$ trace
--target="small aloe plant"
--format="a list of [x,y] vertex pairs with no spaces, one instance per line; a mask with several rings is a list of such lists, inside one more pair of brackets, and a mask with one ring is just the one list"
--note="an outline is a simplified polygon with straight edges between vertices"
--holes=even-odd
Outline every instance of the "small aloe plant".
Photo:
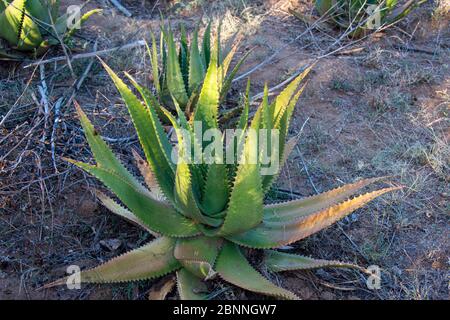
[[[81,271],[81,283],[106,283],[154,279],[176,271],[179,296],[183,299],[206,299],[210,297],[207,284],[217,276],[234,285],[250,291],[279,298],[297,299],[295,294],[272,283],[253,267],[245,255],[245,248],[260,249],[264,254],[263,266],[274,272],[325,267],[358,267],[354,264],[316,259],[280,251],[278,249],[305,238],[329,226],[379,196],[398,188],[393,187],[383,188],[354,197],[364,188],[380,180],[381,178],[366,179],[317,195],[294,201],[265,204],[265,198],[280,170],[262,175],[262,170],[267,164],[284,163],[298,141],[298,135],[285,142],[293,112],[304,86],[300,86],[309,69],[294,80],[269,104],[267,85],[262,102],[250,122],[249,83],[245,95],[243,111],[236,127],[242,131],[229,144],[224,143],[223,136],[218,139],[225,151],[233,145],[243,146],[235,156],[240,161],[225,163],[220,161],[195,163],[184,161],[173,162],[172,151],[182,159],[194,149],[201,150],[200,158],[205,157],[208,149],[199,137],[204,131],[195,131],[195,123],[200,123],[203,130],[219,128],[218,111],[221,89],[220,68],[216,62],[217,56],[213,54],[195,108],[189,120],[176,103],[177,117],[158,104],[157,99],[147,90],[141,87],[131,76],[127,75],[141,97],[140,100],[108,66],[104,65],[125,102],[135,127],[146,159],[142,158],[135,152],[138,167],[143,176],[146,186],[131,174],[102,139],[80,107],[75,105],[87,139],[97,163],[93,165],[67,159],[72,163],[101,180],[119,199],[120,203],[101,192],[97,192],[98,198],[112,212],[140,226],[156,237],[153,241],[89,270]],[[158,116],[158,108],[170,119],[178,139],[176,148],[171,144]],[[278,142],[279,152],[271,152],[276,148],[267,146],[258,135],[249,134],[251,130],[260,131],[264,129],[277,130],[278,134],[270,142],[273,147]],[[270,151],[269,162],[262,162],[262,151]],[[46,286],[63,285],[68,280],[60,279]],[[249,162],[255,146],[259,146],[256,158]]]
[[403,18],[411,12],[410,11],[427,0],[409,0],[401,4],[396,0],[315,0],[315,6],[320,15],[327,15],[331,18],[329,21],[342,28],[346,29],[350,27],[355,28],[351,35],[359,36],[368,30],[391,24]]
[[[8,49],[12,49],[17,52],[32,52],[37,55],[46,50],[49,46],[54,45],[59,43],[59,39],[63,39],[72,36],[75,29],[68,29],[68,13],[58,17],[60,6],[60,0],[0,0],[0,37],[7,41],[11,48],[0,48],[0,57],[12,58],[13,57],[22,57],[18,54],[15,54]],[[80,23],[84,23],[91,15],[101,10],[92,10],[81,16]]]
[[148,50],[151,59],[153,80],[156,93],[161,103],[166,106],[173,106],[173,100],[187,113],[191,112],[190,108],[198,96],[199,90],[205,78],[206,72],[211,62],[217,63],[219,73],[219,77],[220,101],[223,101],[229,89],[236,74],[250,52],[249,52],[240,59],[228,74],[232,60],[238,48],[239,40],[234,44],[229,51],[225,52],[225,48],[221,48],[220,38],[221,28],[219,25],[214,46],[219,49],[215,51],[218,56],[216,60],[211,58],[212,51],[211,28],[210,22],[206,28],[199,44],[198,27],[189,37],[183,24],[180,25],[181,37],[177,47],[173,32],[171,28],[161,27],[159,46],[159,51],[155,35],[151,33],[152,43]]

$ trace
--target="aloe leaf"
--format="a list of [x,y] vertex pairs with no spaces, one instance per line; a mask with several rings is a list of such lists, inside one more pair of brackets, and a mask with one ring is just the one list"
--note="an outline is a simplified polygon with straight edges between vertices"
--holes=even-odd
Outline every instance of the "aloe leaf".
[[[189,90],[189,57],[189,50],[187,37],[185,28],[183,24],[181,24],[181,38],[179,52],[179,61],[181,72],[182,74],[185,87],[186,90]],[[189,92],[187,92],[188,97],[189,96]]]
[[263,195],[260,171],[260,167],[258,163],[255,147],[257,143],[257,135],[249,134],[244,145],[243,153],[240,159],[228,206],[224,223],[220,230],[221,235],[237,234],[250,229],[258,225],[262,221],[263,215]]
[[333,6],[333,0],[315,0],[315,6],[320,15],[325,15],[323,14],[329,13],[329,11]]
[[138,154],[136,150],[132,149],[132,152],[135,159],[136,164],[149,190],[150,195],[156,200],[163,202],[166,200],[162,191],[159,186],[158,182],[155,176],[147,162]]
[[50,8],[46,5],[45,7],[40,0],[27,0],[26,3],[26,9],[29,13],[31,18],[32,17],[34,18],[38,21],[42,23],[43,22],[48,24],[52,23],[51,22],[48,9]]
[[[173,201],[174,197],[173,193],[174,177],[174,166],[170,160],[171,152],[171,146],[153,107],[152,106],[150,97],[143,90],[141,93],[146,101],[147,109],[124,83],[106,64],[102,62],[104,67],[110,75],[126,104],[148,162],[152,170],[155,174],[162,190],[167,199]],[[133,83],[139,91],[141,87],[134,81]]]
[[[225,99],[227,94],[231,87],[233,81],[236,76],[237,73],[242,65],[248,57],[252,51],[248,51],[237,63],[234,67],[230,73],[225,79],[224,83],[222,85],[222,81],[220,82],[221,86],[221,91],[220,100],[221,102]],[[225,67],[223,73],[224,77],[225,77],[227,73],[227,72]]]
[[143,192],[147,191],[132,175],[116,157],[109,147],[102,139],[77,102],[75,100],[74,104],[85,134],[94,157],[97,162],[98,166],[111,171],[120,176],[136,188]]
[[160,301],[164,301],[170,292],[172,291],[176,284],[176,281],[174,276],[170,275],[163,278],[158,281],[157,283],[153,284],[149,291],[148,296],[148,300],[150,301],[155,300]]
[[243,108],[242,112],[239,119],[236,130],[241,130],[242,133],[233,137],[226,147],[226,155],[232,154],[234,158],[233,164],[229,164],[229,177],[234,180],[236,174],[237,166],[236,164],[241,157],[242,147],[245,141],[246,134],[246,130],[248,125],[250,104],[250,77],[247,82],[246,92],[244,97]]
[[316,259],[305,256],[270,250],[265,251],[264,263],[270,271],[275,272],[312,269],[323,268],[335,267],[340,268],[356,268],[354,269],[365,270],[359,266],[354,264],[331,260]]
[[[146,245],[117,257],[103,264],[91,269],[83,271],[80,273],[82,283],[116,283],[145,280],[157,278],[165,275],[179,268],[181,264],[173,257],[173,251],[176,240],[166,237],[162,237],[154,240]],[[63,278],[47,285],[46,288],[66,284],[68,278]]]
[[281,120],[283,116],[291,102],[292,98],[298,90],[299,86],[302,81],[309,73],[313,66],[313,65],[308,67],[287,86],[277,97],[272,111],[273,117],[272,117],[274,124],[274,128],[278,128]]
[[15,52],[13,53],[8,51],[3,48],[0,48],[0,60],[9,61],[21,61],[26,59],[27,58],[26,56]]
[[422,3],[426,2],[426,0],[425,1],[421,1],[409,0],[398,7],[393,9],[391,6],[391,11],[387,17],[386,16],[386,20],[388,23],[392,23],[402,19],[403,18],[410,13],[413,8],[420,5]]
[[105,207],[115,214],[139,226],[156,237],[160,236],[154,232],[130,211],[100,191],[96,189],[96,195],[97,197]]
[[[101,13],[104,10],[100,9],[92,9],[94,10],[90,10],[81,16],[80,21],[80,26],[83,26],[89,19],[92,15]],[[66,37],[70,38],[71,37],[79,30],[75,28],[72,28],[67,32]],[[65,25],[67,26],[67,21],[65,21]],[[59,29],[58,31],[61,33],[62,33]]]
[[264,209],[264,221],[273,222],[278,222],[282,223],[302,218],[335,205],[353,196],[364,188],[372,184],[380,181],[386,179],[386,177],[377,177],[375,178],[363,179],[354,183],[345,185],[320,194],[296,200],[273,204],[266,205]]
[[163,109],[167,117],[171,122],[176,132],[178,140],[178,161],[175,180],[175,204],[184,215],[191,218],[197,222],[216,227],[220,226],[223,220],[206,216],[200,211],[198,204],[198,199],[194,195],[190,168],[186,158],[190,145],[187,146],[181,129],[176,120],[169,111]]
[[298,143],[299,141],[300,135],[296,135],[296,136],[290,138],[285,144],[285,145],[282,156],[281,155],[280,169],[281,171],[281,169],[287,161],[290,155],[291,154]]
[[150,48],[146,42],[147,51],[149,55],[151,63],[152,71],[153,81],[157,94],[160,95],[161,93],[161,89],[159,71],[158,59],[157,48],[156,39],[154,34],[151,30],[150,32],[151,38],[152,43]]
[[237,286],[250,291],[286,299],[298,299],[295,294],[285,289],[278,287],[265,278],[257,271],[253,268],[241,252],[238,246],[229,242],[225,242],[216,263],[216,270],[221,278]]
[[189,78],[189,94],[192,95],[192,93],[200,87],[203,81],[205,74],[205,69],[203,65],[202,58],[199,51],[198,44],[198,30],[195,30],[192,40],[190,49]]
[[289,103],[285,111],[279,124],[274,124],[274,128],[275,127],[279,129],[279,142],[278,146],[279,150],[278,149],[279,161],[280,167],[277,173],[273,175],[265,175],[263,178],[263,189],[265,192],[270,189],[270,188],[280,172],[282,163],[284,163],[283,158],[285,155],[285,145],[291,118],[295,107],[299,98],[303,92],[306,85],[303,85],[297,92],[293,97]]
[[219,101],[220,95],[218,87],[218,69],[217,62],[214,54],[211,61],[209,65],[202,88],[200,94],[196,109],[194,115],[194,121],[202,121],[202,133],[209,129],[218,127],[218,123]]
[[[228,71],[230,65],[237,50],[239,44],[237,42],[232,48],[223,61],[221,64],[219,59],[219,83],[220,89],[222,89],[222,85],[226,78]],[[219,41],[219,47],[220,45],[220,39]]]
[[241,129],[243,130],[247,128],[249,118],[250,100],[250,87],[251,85],[250,78],[248,78],[245,95],[244,98],[244,107],[237,126],[237,129]]
[[99,167],[67,159],[69,161],[91,174],[103,182],[136,216],[152,230],[167,236],[178,237],[186,237],[196,235],[198,232],[193,222],[179,214],[170,206],[164,203],[158,202],[129,183],[115,173]]
[[194,275],[185,269],[181,269],[177,271],[177,286],[178,290],[181,300],[208,300],[208,290],[206,284],[202,282],[201,278]]
[[202,46],[202,56],[205,69],[210,65],[211,55],[211,22],[209,22],[204,32]]
[[188,101],[188,98],[181,68],[177,54],[176,49],[175,43],[172,32],[169,28],[169,31],[165,34],[165,39],[167,46],[167,85],[170,93],[173,97],[179,104],[184,109]]
[[35,49],[42,43],[43,39],[38,26],[34,23],[26,9],[26,0],[14,0],[8,5],[4,11],[0,13],[0,36],[9,42],[12,46],[16,46],[16,49],[23,51]]
[[225,208],[228,201],[229,196],[228,173],[226,164],[222,163],[213,163],[208,166],[208,171],[203,195],[202,206],[206,214],[213,215],[223,211]]
[[221,247],[223,239],[219,238],[207,237],[201,236],[201,237],[182,239],[177,240],[177,243],[174,252],[175,257],[183,266],[186,269],[196,276],[205,279],[211,278],[214,274],[214,265]]
[[390,188],[386,188],[367,193],[317,212],[300,219],[285,223],[268,222],[264,222],[256,228],[238,235],[229,236],[227,239],[241,245],[249,247],[262,249],[275,248],[298,241],[315,233],[327,227],[368,203],[372,200],[386,193],[399,189],[399,187],[394,187]]

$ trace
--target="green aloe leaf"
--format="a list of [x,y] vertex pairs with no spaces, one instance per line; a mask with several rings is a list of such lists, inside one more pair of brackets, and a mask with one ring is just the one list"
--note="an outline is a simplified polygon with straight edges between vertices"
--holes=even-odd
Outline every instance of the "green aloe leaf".
[[241,234],[227,237],[227,239],[241,245],[248,247],[265,249],[276,248],[298,241],[315,233],[327,227],[368,203],[372,200],[386,193],[399,189],[399,187],[393,187],[391,188],[386,188],[367,193],[352,199],[330,207],[321,211],[316,212],[298,220],[284,223],[274,222],[264,222],[256,228]]
[[16,47],[19,51],[26,51],[38,48],[43,40],[39,28],[30,17],[30,13],[26,9],[27,0],[14,0],[8,5],[4,11],[0,13],[0,37],[8,41],[11,45]]
[[[226,96],[230,89],[233,81],[237,74],[237,73],[242,65],[246,60],[250,54],[251,52],[252,51],[248,51],[236,64],[230,73],[225,79],[224,83],[221,86],[221,90],[220,99],[221,103],[226,97]],[[223,68],[223,76],[225,77],[227,73],[227,68],[225,65]],[[234,51],[233,50],[230,54],[233,53],[234,55]],[[224,61],[227,62],[227,60]],[[222,83],[222,81],[219,82]]]
[[223,239],[219,238],[207,237],[201,237],[182,239],[177,240],[177,243],[174,252],[175,257],[183,266],[186,269],[201,279],[209,279],[215,274],[214,269],[214,265],[221,247]]
[[[307,67],[303,72],[292,81],[289,84],[277,97],[274,104],[272,111],[272,117],[274,125],[274,128],[279,128],[281,120],[286,111],[291,104],[290,103],[295,94],[298,90],[300,84],[306,76],[307,76],[314,65],[310,65],[312,66]],[[292,107],[292,110],[295,105]]]
[[146,103],[146,108],[118,76],[106,64],[102,62],[104,67],[110,75],[126,104],[148,162],[152,170],[155,174],[159,182],[160,187],[167,199],[173,202],[174,198],[173,191],[175,170],[170,158],[171,154],[171,146],[159,120],[152,102],[151,98],[146,91],[142,90],[140,86],[134,81],[132,82],[141,93]]
[[258,225],[263,220],[263,195],[259,163],[257,158],[258,154],[254,147],[257,145],[257,135],[249,134],[246,139],[243,151],[233,185],[224,223],[219,232],[221,236],[241,233]]
[[305,86],[302,86],[293,97],[289,103],[285,111],[279,124],[274,124],[275,128],[279,129],[279,143],[278,145],[279,149],[278,151],[280,168],[276,174],[272,175],[267,175],[263,177],[263,189],[265,192],[270,189],[270,188],[276,179],[281,170],[281,167],[284,162],[283,159],[285,155],[285,145],[291,118],[295,107],[297,103],[299,98],[303,92]]
[[175,180],[175,204],[184,215],[191,218],[197,222],[216,227],[220,226],[223,220],[206,216],[200,211],[198,204],[198,199],[194,196],[190,166],[186,157],[191,145],[187,146],[181,129],[176,120],[169,111],[163,109],[167,117],[171,122],[176,132],[178,140],[178,161]]
[[[81,283],[116,283],[145,280],[157,278],[169,273],[181,267],[173,255],[175,240],[167,237],[162,237],[153,241],[146,245],[117,257],[97,267],[81,272]],[[47,288],[53,286],[66,284],[67,278],[63,278],[52,283],[46,286]]]
[[67,159],[69,161],[91,174],[103,182],[136,216],[152,230],[167,236],[176,237],[186,237],[199,234],[193,222],[179,214],[170,206],[164,203],[155,200],[145,193],[135,187],[113,172],[99,167]]
[[150,196],[151,196],[156,200],[163,202],[167,199],[165,198],[163,193],[155,176],[147,162],[138,154],[136,150],[132,149],[133,156],[135,159],[136,164],[140,172],[143,177],[146,184],[149,189]]
[[202,45],[202,56],[205,69],[210,65],[211,55],[211,22],[209,22],[204,32],[203,40]]
[[113,172],[121,177],[126,181],[137,189],[144,193],[148,192],[140,183],[124,166],[116,157],[106,143],[105,143],[77,102],[74,102],[79,118],[90,147],[98,166],[105,169]]
[[264,221],[282,223],[300,219],[314,213],[338,204],[353,196],[366,187],[372,184],[380,181],[386,179],[386,177],[375,177],[377,178],[363,179],[354,183],[345,185],[317,195],[313,195],[302,199],[267,205],[264,209]]
[[130,211],[100,191],[96,189],[96,195],[97,197],[105,207],[115,214],[139,226],[156,237],[159,236],[158,234],[149,229],[147,225],[146,225]]
[[177,273],[177,286],[180,297],[183,300],[208,300],[208,290],[206,284],[198,277],[194,275],[185,269],[180,269]]
[[190,49],[189,78],[189,93],[190,95],[200,87],[203,81],[205,74],[205,70],[200,53],[198,46],[198,30],[195,30],[192,40]]
[[[182,74],[185,87],[186,90],[189,90],[189,67],[190,69],[189,63],[190,59],[189,58],[189,50],[187,37],[185,27],[182,23],[180,27],[181,31],[181,36],[179,52],[179,60],[181,72]],[[188,95],[189,97],[189,92]]]
[[202,133],[209,129],[214,128],[218,128],[218,121],[219,103],[220,95],[218,81],[219,72],[216,59],[214,54],[208,68],[202,88],[200,94],[198,102],[194,114],[194,121],[202,121]]
[[216,270],[221,278],[237,286],[253,292],[259,293],[286,299],[298,299],[296,295],[289,291],[275,285],[265,278],[251,266],[240,250],[239,247],[227,241],[224,245],[216,263]]
[[244,98],[244,105],[243,110],[238,122],[237,129],[245,130],[247,127],[249,119],[250,99],[250,89],[251,83],[250,78],[248,78],[245,95]]
[[165,35],[165,39],[167,46],[167,85],[171,95],[183,109],[186,105],[188,101],[188,98],[181,68],[177,54],[175,43],[172,32],[169,28],[169,31]]
[[204,189],[205,191],[203,195],[202,207],[205,211],[205,213],[212,216],[221,212],[225,209],[228,201],[229,195],[228,173],[226,164],[222,163],[213,163],[208,166],[208,169],[206,181]]
[[[100,9],[92,9],[94,10],[90,10],[81,16],[80,21],[80,26],[83,26],[89,19],[92,15],[101,13],[104,10]],[[67,38],[73,37],[75,33],[78,29],[74,28],[69,30],[65,36]],[[64,22],[59,19],[55,20],[57,21],[56,25],[61,25],[61,24],[67,26],[67,22],[66,19],[68,18],[64,18]],[[66,29],[62,26],[61,27],[57,29],[60,34],[64,33]],[[59,24],[58,23],[58,21],[61,21],[63,23]]]
[[312,269],[333,267],[342,268],[353,268],[361,270],[365,270],[359,266],[354,264],[337,261],[330,260],[316,259],[300,255],[292,254],[271,250],[266,250],[265,253],[264,262],[270,271],[275,272]]
[[[148,44],[146,44],[148,53],[150,57],[152,69],[153,82],[157,93],[159,95],[161,95],[161,88],[159,72],[158,57],[156,39],[154,34],[151,30],[150,34],[151,34],[152,45],[151,43],[151,48],[149,48]],[[163,46],[163,42],[159,45]]]

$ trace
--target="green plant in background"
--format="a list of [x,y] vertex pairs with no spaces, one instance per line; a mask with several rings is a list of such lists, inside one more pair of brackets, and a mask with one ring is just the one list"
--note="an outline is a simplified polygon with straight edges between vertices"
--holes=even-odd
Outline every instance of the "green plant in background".
[[[72,36],[76,29],[68,29],[68,13],[59,17],[60,5],[60,0],[0,0],[0,37],[8,42],[9,47],[2,48],[0,43],[0,58],[24,58],[17,52],[33,53],[37,55],[45,51],[49,46],[58,44],[61,39],[66,39]],[[82,16],[80,20],[80,24],[84,23],[91,15],[101,10],[91,10]]]
[[326,15],[330,17],[329,21],[344,29],[355,29],[351,34],[354,36],[358,36],[371,29],[375,29],[395,22],[405,17],[413,9],[427,0],[409,0],[399,5],[397,0],[315,0],[315,6],[320,15]]
[[[151,233],[156,238],[142,247],[124,254],[92,269],[81,272],[81,283],[105,283],[135,281],[157,278],[176,271],[179,295],[183,299],[206,299],[210,297],[206,282],[217,276],[230,283],[250,291],[280,298],[295,299],[295,294],[274,284],[260,274],[245,257],[246,248],[261,249],[264,254],[263,265],[273,272],[324,267],[358,267],[352,264],[315,259],[276,250],[305,238],[329,226],[379,196],[397,189],[393,187],[380,189],[354,197],[364,188],[380,180],[380,178],[365,179],[318,195],[292,201],[264,205],[264,199],[280,170],[268,175],[261,175],[261,169],[265,166],[259,153],[254,162],[247,160],[252,157],[253,146],[264,146],[260,150],[269,150],[269,165],[275,162],[283,164],[298,141],[298,136],[285,142],[294,108],[304,87],[299,87],[309,68],[292,82],[269,104],[267,86],[262,103],[250,122],[249,83],[242,112],[236,128],[243,130],[224,146],[224,140],[219,138],[224,151],[232,145],[243,146],[232,164],[215,161],[210,164],[203,161],[199,163],[173,162],[171,156],[174,150],[161,124],[157,110],[161,110],[171,122],[178,139],[177,150],[178,158],[182,159],[196,149],[201,151],[201,158],[206,156],[208,145],[204,145],[194,127],[196,122],[201,122],[203,130],[219,128],[218,111],[221,92],[221,69],[213,52],[199,96],[189,120],[176,103],[177,118],[158,103],[156,97],[138,84],[131,76],[127,75],[142,99],[138,98],[112,70],[104,64],[126,104],[135,127],[146,159],[142,158],[135,152],[138,167],[146,183],[146,187],[129,172],[102,139],[78,105],[77,110],[87,139],[97,163],[93,165],[67,159],[72,163],[101,180],[120,200],[121,204],[101,192],[97,193],[98,197],[107,208]],[[270,152],[271,148],[257,135],[245,134],[251,130],[261,131],[263,129],[279,129],[278,141],[279,153]],[[46,286],[63,285],[66,279],[61,279]],[[187,132],[193,139],[185,139]],[[271,145],[277,141],[268,139]]]
[[229,74],[228,73],[233,58],[238,48],[239,41],[228,51],[221,47],[220,38],[221,29],[219,24],[217,32],[215,45],[219,49],[216,51],[217,59],[212,59],[211,54],[211,24],[208,25],[199,44],[198,29],[196,29],[188,39],[184,25],[181,25],[181,36],[177,47],[170,25],[169,28],[162,27],[160,36],[159,47],[159,51],[154,33],[152,33],[152,45],[148,50],[151,58],[153,79],[156,92],[160,102],[165,106],[173,106],[173,102],[177,103],[182,110],[188,114],[193,110],[190,110],[195,101],[198,97],[199,90],[205,78],[206,72],[211,63],[215,63],[219,73],[219,80],[218,84],[220,92],[220,102],[223,101],[228,91],[237,72],[249,53],[243,56],[236,64]]

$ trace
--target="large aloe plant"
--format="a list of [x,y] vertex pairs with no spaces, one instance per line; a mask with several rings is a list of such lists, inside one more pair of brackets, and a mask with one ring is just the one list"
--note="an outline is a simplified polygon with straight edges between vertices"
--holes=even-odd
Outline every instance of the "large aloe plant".
[[176,43],[171,27],[162,27],[161,30],[159,44],[159,51],[155,34],[151,33],[152,41],[151,48],[148,48],[152,66],[152,72],[155,90],[161,103],[166,106],[173,106],[173,100],[179,105],[182,110],[190,112],[189,108],[198,96],[199,90],[205,78],[206,72],[211,62],[217,64],[219,75],[220,102],[223,100],[228,91],[235,76],[248,54],[244,55],[231,70],[228,74],[232,60],[238,48],[238,41],[227,51],[221,47],[220,39],[221,29],[219,24],[216,35],[217,59],[211,59],[212,46],[211,33],[211,24],[208,24],[204,32],[203,37],[199,44],[198,28],[188,37],[184,25],[180,25],[181,35],[178,46]]
[[[38,54],[42,52],[52,45],[58,44],[59,40],[72,35],[75,29],[68,29],[68,15],[66,14],[59,16],[60,0],[0,0],[0,37],[7,41],[11,48],[0,48],[0,57],[15,57],[14,52],[7,51],[11,49],[21,52],[32,52]],[[85,22],[91,15],[100,10],[91,10],[81,17],[81,23]]]
[[[246,258],[245,248],[261,249],[264,253],[264,265],[273,272],[324,267],[356,267],[352,264],[316,259],[276,250],[305,238],[329,226],[379,196],[396,189],[392,186],[353,197],[366,187],[380,180],[380,178],[365,179],[324,193],[299,200],[264,205],[265,195],[277,176],[279,170],[267,175],[261,175],[263,166],[259,152],[255,161],[245,161],[252,156],[253,145],[265,145],[258,135],[244,134],[250,130],[275,129],[280,133],[271,143],[279,142],[279,153],[273,152],[269,163],[285,161],[297,142],[298,137],[292,138],[285,143],[292,114],[303,88],[299,86],[309,69],[294,79],[270,105],[266,88],[264,99],[249,123],[249,84],[247,88],[246,97],[237,128],[243,130],[224,149],[234,144],[243,146],[236,157],[242,161],[224,164],[218,160],[209,164],[179,161],[176,165],[171,159],[173,148],[158,118],[158,108],[170,119],[178,138],[177,152],[180,159],[197,147],[205,157],[208,145],[204,146],[194,127],[198,121],[205,129],[218,128],[218,110],[221,91],[220,66],[214,60],[209,66],[193,113],[189,121],[176,103],[178,118],[157,103],[157,99],[135,81],[131,76],[127,75],[141,97],[140,100],[109,67],[104,65],[125,102],[137,132],[146,160],[135,153],[138,167],[144,178],[145,186],[129,172],[106,144],[77,104],[76,108],[87,139],[97,163],[93,165],[67,159],[72,163],[101,180],[122,203],[117,202],[100,191],[97,198],[112,212],[140,226],[154,236],[154,240],[145,245],[80,274],[82,283],[110,283],[153,279],[176,271],[179,295],[183,299],[205,299],[209,298],[207,282],[217,276],[230,283],[250,291],[279,298],[297,299],[295,294],[274,284],[260,274]],[[66,284],[66,279],[60,279],[47,286]],[[194,139],[186,139],[182,132],[186,132]],[[213,53],[211,60],[218,59]]]
[[331,18],[329,21],[342,28],[350,28],[354,29],[351,35],[359,36],[368,30],[391,24],[405,17],[414,8],[427,0],[409,0],[401,4],[396,0],[316,0],[315,3],[316,8],[320,15],[327,15]]

